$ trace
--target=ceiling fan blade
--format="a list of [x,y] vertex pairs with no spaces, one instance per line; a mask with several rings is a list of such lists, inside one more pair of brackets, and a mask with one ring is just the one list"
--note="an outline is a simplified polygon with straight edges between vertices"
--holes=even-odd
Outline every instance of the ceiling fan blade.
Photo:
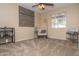
[[38,6],[38,3],[37,5],[33,5],[32,7]]
[[51,3],[43,3],[44,5],[53,6],[55,5]]

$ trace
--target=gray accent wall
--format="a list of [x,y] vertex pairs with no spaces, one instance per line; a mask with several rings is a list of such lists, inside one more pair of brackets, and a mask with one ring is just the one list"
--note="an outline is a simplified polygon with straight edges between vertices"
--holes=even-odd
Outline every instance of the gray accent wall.
[[21,6],[19,6],[19,27],[34,27],[34,12],[25,8]]

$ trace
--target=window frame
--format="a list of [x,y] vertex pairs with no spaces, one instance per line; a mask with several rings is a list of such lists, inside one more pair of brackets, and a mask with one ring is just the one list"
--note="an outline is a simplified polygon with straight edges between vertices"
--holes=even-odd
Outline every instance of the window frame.
[[[66,16],[65,13],[56,14],[56,15],[52,16],[52,21],[51,21],[52,23],[51,23],[52,28],[60,28],[61,29],[61,28],[66,28]],[[63,25],[58,25],[58,22],[57,22],[59,19],[56,18],[63,17],[63,18],[61,18],[65,24],[62,23]],[[56,23],[54,24],[54,23]],[[55,25],[55,24],[57,24]],[[55,19],[56,19],[56,20]]]

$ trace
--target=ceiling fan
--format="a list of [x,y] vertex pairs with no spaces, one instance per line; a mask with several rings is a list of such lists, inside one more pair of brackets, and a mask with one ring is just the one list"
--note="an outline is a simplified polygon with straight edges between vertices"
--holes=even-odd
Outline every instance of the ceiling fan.
[[31,6],[33,7],[37,7],[42,10],[44,10],[46,6],[54,6],[54,4],[50,3],[38,3],[38,4]]

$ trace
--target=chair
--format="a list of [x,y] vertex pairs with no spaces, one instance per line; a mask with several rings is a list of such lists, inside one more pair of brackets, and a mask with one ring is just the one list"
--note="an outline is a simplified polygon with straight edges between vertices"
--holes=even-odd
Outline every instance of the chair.
[[39,39],[39,37],[43,37],[47,38],[47,30],[45,29],[38,29],[38,34],[37,35]]

